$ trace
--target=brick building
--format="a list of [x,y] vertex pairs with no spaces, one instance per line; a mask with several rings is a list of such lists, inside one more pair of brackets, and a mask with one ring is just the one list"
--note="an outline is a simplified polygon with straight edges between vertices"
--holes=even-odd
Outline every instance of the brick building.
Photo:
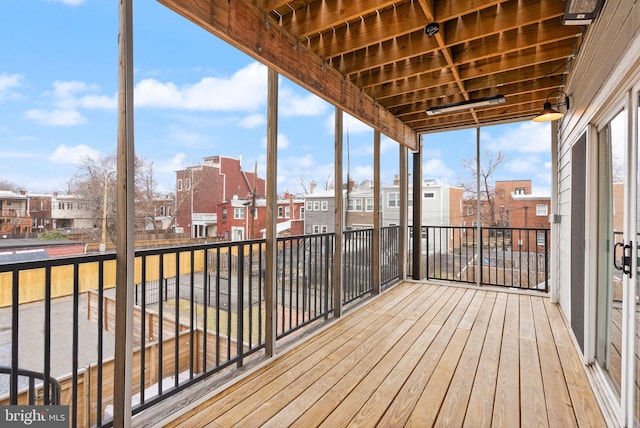
[[220,236],[217,230],[218,221],[216,212],[219,205],[226,201],[245,200],[251,197],[253,188],[255,185],[257,198],[264,198],[266,188],[264,179],[257,177],[255,173],[244,171],[241,164],[241,159],[222,156],[211,156],[203,159],[203,164],[189,167],[176,172],[176,195],[175,230],[189,231],[192,237]]

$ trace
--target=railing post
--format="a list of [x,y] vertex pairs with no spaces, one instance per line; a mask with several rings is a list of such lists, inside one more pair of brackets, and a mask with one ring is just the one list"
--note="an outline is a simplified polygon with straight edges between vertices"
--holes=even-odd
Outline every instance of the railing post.
[[237,352],[238,358],[237,367],[240,368],[243,364],[243,342],[244,320],[244,244],[241,243],[238,247],[237,297]]

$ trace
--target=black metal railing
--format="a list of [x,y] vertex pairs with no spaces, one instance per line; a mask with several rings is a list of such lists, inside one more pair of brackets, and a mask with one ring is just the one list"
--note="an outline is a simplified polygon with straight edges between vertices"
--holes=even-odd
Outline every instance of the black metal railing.
[[278,286],[277,339],[282,338],[322,318],[327,318],[333,310],[333,287],[332,274],[334,251],[334,234],[326,234],[308,235],[278,238],[277,275]]
[[[135,255],[133,334],[134,346],[133,364],[132,411],[136,414],[187,387],[224,370],[240,366],[265,345],[265,286],[266,240],[254,240],[138,250]],[[112,426],[114,333],[115,329],[115,254],[107,253],[0,265],[0,307],[0,316],[10,321],[10,343],[0,344],[0,356],[10,354],[9,384],[0,393],[0,404],[16,404],[19,396],[19,367],[43,373],[44,379],[58,379],[64,404],[70,406],[70,425]],[[328,319],[333,310],[334,233],[278,238],[276,258],[276,337],[279,341],[304,327]],[[345,292],[343,298],[345,304],[371,291],[371,230],[347,233],[345,244],[350,267],[344,273]],[[37,394],[44,385],[34,384]]]
[[477,227],[435,226],[423,226],[422,231],[427,279],[440,279],[459,282],[477,283],[478,276],[481,284],[542,291],[546,292],[549,288],[549,254],[550,250],[549,229],[485,227],[481,227],[479,236]]
[[349,303],[371,292],[373,283],[373,271],[372,267],[373,251],[373,229],[357,229],[344,232],[344,267],[343,290],[343,303]]
[[400,270],[399,259],[400,249],[399,242],[400,226],[389,226],[387,227],[382,227],[380,231],[380,274],[381,286],[384,288],[395,281],[400,279]]
[[[26,400],[22,401],[18,398],[14,404],[43,405],[60,405],[61,387],[56,379],[51,377],[47,377],[42,373],[18,368],[15,373],[17,378],[19,392],[19,396],[25,393],[20,386],[24,383],[20,381],[24,379],[27,386],[26,393]],[[0,376],[2,383],[6,383],[3,378],[8,376],[13,377],[12,367],[4,366],[0,366]]]

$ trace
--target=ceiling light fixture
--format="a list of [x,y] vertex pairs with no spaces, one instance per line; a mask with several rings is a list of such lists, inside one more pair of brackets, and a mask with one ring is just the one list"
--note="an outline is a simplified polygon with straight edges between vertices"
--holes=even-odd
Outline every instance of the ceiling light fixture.
[[597,16],[605,0],[568,0],[566,6],[563,21],[563,25],[586,25],[591,23]]
[[[565,114],[553,108],[554,107],[559,107],[564,105],[566,110],[570,109],[570,105],[569,96],[564,92],[559,90],[550,93],[546,98],[544,103],[542,112],[537,115],[533,120],[535,122],[546,122],[553,121],[561,119]],[[549,98],[555,94],[559,94],[564,95],[564,99],[561,103],[553,105],[549,102]]]
[[474,108],[495,105],[505,103],[505,97],[502,95],[491,96],[482,98],[467,100],[459,102],[434,106],[427,109],[426,112],[429,116],[445,113],[466,110]]

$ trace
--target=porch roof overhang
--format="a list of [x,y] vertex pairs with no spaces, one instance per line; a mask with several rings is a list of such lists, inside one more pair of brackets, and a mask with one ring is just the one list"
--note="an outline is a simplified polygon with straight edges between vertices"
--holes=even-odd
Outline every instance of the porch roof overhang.
[[[157,0],[250,56],[410,149],[417,150],[419,134],[446,130],[481,126],[529,119],[539,113],[548,95],[563,89],[574,58],[580,48],[585,27],[562,25],[566,2],[555,0],[362,0],[356,1],[312,0]],[[485,107],[427,116],[426,110],[434,106],[472,100],[503,94],[506,102]]]

